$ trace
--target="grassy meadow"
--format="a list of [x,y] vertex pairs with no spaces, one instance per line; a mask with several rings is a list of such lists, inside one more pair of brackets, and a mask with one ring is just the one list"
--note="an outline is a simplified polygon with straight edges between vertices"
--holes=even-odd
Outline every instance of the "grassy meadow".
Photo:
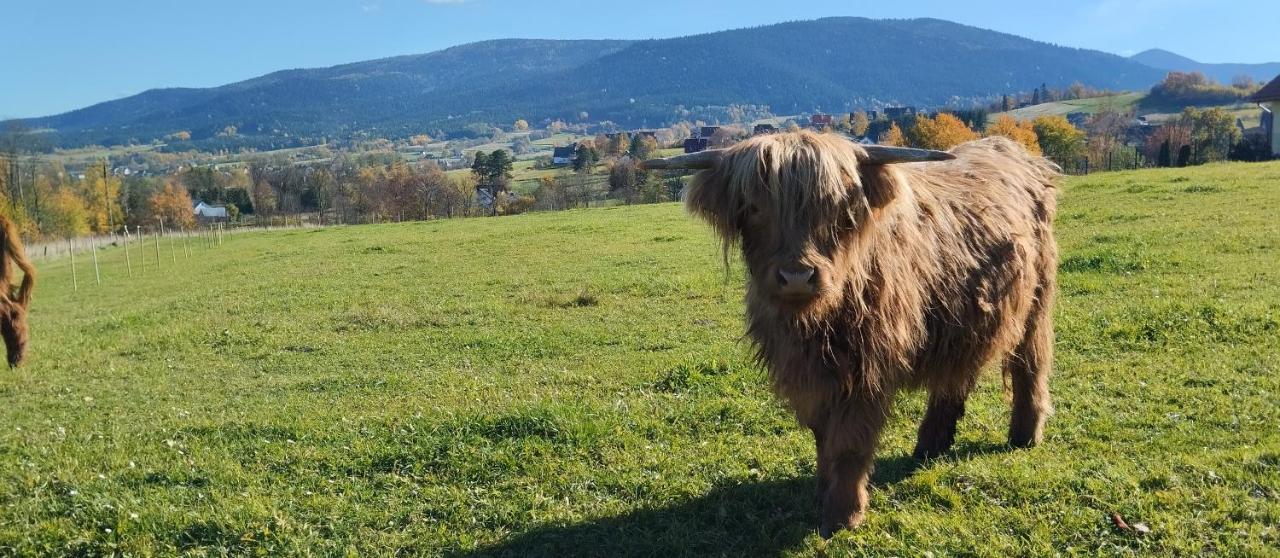
[[[710,232],[673,204],[445,221],[235,235],[218,247],[163,248],[159,271],[153,258],[127,278],[120,248],[99,252],[104,284],[96,286],[86,257],[78,258],[79,290],[73,293],[69,260],[42,263],[28,364],[0,373],[0,555],[92,555],[809,556],[1277,555],[1280,535],[1280,163],[1127,172],[1071,178],[1064,185],[1058,222],[1062,251],[1053,416],[1042,447],[1010,452],[1004,444],[1008,412],[998,374],[990,374],[973,397],[952,454],[917,466],[909,457],[923,404],[922,393],[902,393],[879,452],[867,525],[826,542],[816,536],[812,440],[772,398],[742,336],[742,270],[735,262],[727,272]],[[1113,526],[1112,513],[1132,529]]]

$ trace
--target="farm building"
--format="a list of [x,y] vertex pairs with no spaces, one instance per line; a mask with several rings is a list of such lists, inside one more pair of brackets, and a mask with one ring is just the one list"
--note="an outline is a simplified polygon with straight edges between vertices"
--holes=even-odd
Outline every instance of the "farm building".
[[820,114],[815,114],[810,117],[810,126],[816,130],[825,130],[831,127],[834,118],[831,115],[818,113]]
[[572,164],[575,156],[575,146],[569,145],[570,146],[555,147],[553,151],[552,160],[553,165],[565,165]]
[[492,212],[496,211],[499,194],[510,191],[505,185],[476,185],[476,197],[477,203],[487,211]]
[[216,206],[200,201],[193,208],[193,212],[198,221],[203,222],[223,222],[228,220],[228,212],[225,206]]
[[695,132],[695,138],[710,139],[720,130],[720,126],[700,126]]
[[710,139],[706,138],[690,138],[685,140],[683,145],[685,153],[695,153],[703,151],[708,148]]
[[1278,76],[1253,95],[1250,100],[1259,104],[1262,109],[1262,126],[1272,158],[1280,157],[1280,130],[1275,125],[1275,114],[1280,108],[1280,76]]
[[914,117],[917,113],[917,108],[913,106],[905,106],[903,107],[887,107],[884,109],[884,113],[887,118],[891,120],[899,120]]

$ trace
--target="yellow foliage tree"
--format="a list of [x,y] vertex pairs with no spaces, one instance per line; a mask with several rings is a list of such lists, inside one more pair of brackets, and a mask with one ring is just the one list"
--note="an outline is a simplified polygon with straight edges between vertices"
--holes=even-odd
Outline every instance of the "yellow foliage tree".
[[120,194],[122,183],[119,177],[108,174],[104,162],[88,167],[85,172],[85,178],[80,184],[80,195],[89,214],[89,224],[93,233],[107,233],[125,223]]
[[857,111],[852,117],[850,122],[851,130],[855,135],[860,136],[865,135],[870,125],[870,121],[867,114],[863,111]]
[[60,237],[74,237],[90,233],[90,215],[82,199],[68,188],[60,188],[49,197],[43,210],[42,228],[51,236]]
[[1065,164],[1075,161],[1084,155],[1086,134],[1073,126],[1063,115],[1045,116],[1037,118],[1033,121],[1033,127],[1043,154],[1058,164]]
[[148,203],[152,218],[157,220],[157,225],[162,224],[167,229],[191,230],[197,225],[194,217],[192,200],[186,189],[171,181],[166,183],[162,189],[152,196]]
[[1019,121],[1008,115],[1000,115],[995,122],[990,124],[987,129],[987,136],[1003,136],[1011,139],[1021,144],[1035,155],[1043,154],[1034,128],[1034,124],[1030,121]]
[[889,129],[882,133],[877,140],[877,144],[888,146],[896,146],[900,147],[906,145],[906,139],[901,129],[895,121]]
[[519,132],[527,131],[529,129],[529,125],[527,121],[523,119],[519,119],[514,122],[513,130]]
[[968,141],[978,139],[978,134],[972,130],[954,115],[947,113],[939,113],[934,119],[923,115],[918,115],[910,134],[911,143],[919,148],[928,149],[946,150]]

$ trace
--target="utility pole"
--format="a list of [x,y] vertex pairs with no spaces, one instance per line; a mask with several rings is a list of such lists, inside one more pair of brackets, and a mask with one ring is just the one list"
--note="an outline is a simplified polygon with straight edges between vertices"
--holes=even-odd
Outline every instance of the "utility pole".
[[110,209],[108,168],[109,164],[108,159],[104,157],[103,161],[102,172],[104,184],[103,186],[104,192],[104,210],[106,214],[108,222],[108,232],[115,230]]

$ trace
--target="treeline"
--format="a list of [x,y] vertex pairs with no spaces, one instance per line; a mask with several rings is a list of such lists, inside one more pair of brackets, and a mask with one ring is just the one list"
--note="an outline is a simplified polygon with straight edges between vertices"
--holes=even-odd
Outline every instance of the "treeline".
[[1164,167],[1193,165],[1225,160],[1246,161],[1261,161],[1270,159],[1271,155],[1263,137],[1249,138],[1243,137],[1231,114],[1220,108],[1199,109],[1189,106],[1175,119],[1161,126],[1148,137],[1143,147],[1144,156],[1155,165]]
[[179,229],[190,229],[196,225],[191,198],[187,189],[176,176],[159,179],[125,178],[112,175],[104,164],[90,165],[83,175],[71,175],[60,164],[35,157],[0,157],[0,214],[10,219],[26,238],[63,238],[123,231],[124,226],[163,226]]
[[1008,115],[1001,115],[992,121],[975,117],[973,112],[957,114],[942,112],[931,115],[921,114],[911,118],[866,122],[865,114],[857,113],[850,119],[855,131],[861,126],[881,144],[945,150],[983,136],[999,135],[1014,139],[1034,153],[1042,154],[1070,172],[1151,166],[1182,166],[1229,160],[1255,161],[1267,158],[1262,147],[1243,137],[1231,114],[1220,108],[1199,109],[1187,107],[1177,119],[1159,126],[1137,126],[1133,114],[1108,109],[1092,114],[1083,129],[1076,127],[1063,116],[1046,116],[1020,121]]
[[1153,106],[1190,106],[1223,105],[1246,101],[1258,88],[1251,78],[1245,77],[1239,78],[1231,85],[1220,84],[1198,72],[1187,73],[1174,71],[1169,73],[1164,80],[1152,87],[1149,94],[1143,101],[1144,105]]

